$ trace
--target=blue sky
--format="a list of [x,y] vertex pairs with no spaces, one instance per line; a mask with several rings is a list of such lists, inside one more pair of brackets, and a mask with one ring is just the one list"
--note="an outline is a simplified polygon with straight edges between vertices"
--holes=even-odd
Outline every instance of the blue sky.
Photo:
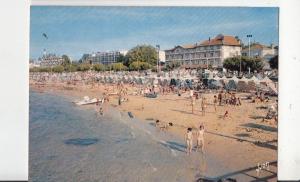
[[[30,33],[30,57],[35,59],[42,55],[43,49],[50,53],[55,53],[59,55],[65,54],[69,55],[72,59],[80,59],[83,53],[90,53],[99,51],[116,50],[128,50],[137,45],[143,44],[160,45],[162,49],[170,49],[177,45],[195,43],[215,36],[221,33],[228,35],[238,36],[247,44],[248,40],[246,34],[252,34],[255,41],[267,44],[274,43],[278,46],[278,8],[230,8],[221,7],[217,8],[201,7],[78,7],[48,6],[31,6]],[[47,33],[48,39],[42,36],[43,33]]]

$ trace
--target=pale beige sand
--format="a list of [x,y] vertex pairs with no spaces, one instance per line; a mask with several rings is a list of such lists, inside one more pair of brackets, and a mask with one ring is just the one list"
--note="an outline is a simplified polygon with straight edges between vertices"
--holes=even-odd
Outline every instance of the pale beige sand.
[[[261,116],[266,116],[267,109],[257,109],[268,104],[266,103],[251,103],[247,100],[242,100],[242,106],[217,106],[217,112],[215,112],[212,104],[213,100],[213,94],[205,94],[208,103],[207,112],[203,117],[201,110],[201,99],[196,100],[195,111],[193,115],[191,112],[191,103],[188,97],[189,93],[187,92],[180,97],[174,94],[160,95],[158,98],[152,99],[139,96],[128,95],[129,101],[124,103],[119,107],[123,111],[128,111],[132,112],[134,116],[145,122],[155,122],[148,119],[158,119],[162,121],[175,123],[174,127],[170,127],[168,131],[183,138],[186,127],[196,127],[203,123],[207,132],[205,134],[205,152],[210,153],[229,167],[237,169],[245,169],[267,161],[277,161],[277,124],[272,120],[262,122]],[[117,87],[111,86],[95,85],[93,89],[92,86],[82,86],[78,85],[74,86],[60,84],[52,85],[48,85],[38,88],[35,84],[30,84],[32,89],[43,91],[52,91],[81,98],[87,94],[90,98],[96,97],[100,98],[106,87],[110,93],[115,92]],[[112,95],[110,103],[117,106],[117,98]],[[254,144],[255,141],[266,142],[268,145],[259,146]],[[222,117],[226,110],[229,110],[229,118],[223,119]],[[128,86],[130,93],[137,89],[129,86]],[[254,128],[257,126],[264,126],[264,129]],[[239,92],[238,96],[246,95]],[[244,139],[247,141],[239,140],[236,139]],[[274,102],[275,98],[271,101]]]

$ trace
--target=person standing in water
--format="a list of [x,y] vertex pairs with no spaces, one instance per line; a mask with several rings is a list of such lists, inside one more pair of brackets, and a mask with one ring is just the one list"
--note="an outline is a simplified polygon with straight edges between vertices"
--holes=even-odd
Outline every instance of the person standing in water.
[[203,153],[204,151],[204,125],[203,127],[202,123],[197,131],[196,135],[197,139],[197,144],[196,148],[199,150],[200,148]]
[[185,138],[187,147],[186,151],[188,155],[192,152],[193,144],[193,139],[192,128],[187,128],[187,133],[186,131]]

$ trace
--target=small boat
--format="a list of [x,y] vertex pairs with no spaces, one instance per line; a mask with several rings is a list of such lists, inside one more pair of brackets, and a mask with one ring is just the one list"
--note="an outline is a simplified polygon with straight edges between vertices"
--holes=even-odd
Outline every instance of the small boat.
[[83,100],[75,102],[73,102],[77,105],[84,105],[93,104],[99,102],[99,100],[95,98],[91,99],[87,96],[84,96]]

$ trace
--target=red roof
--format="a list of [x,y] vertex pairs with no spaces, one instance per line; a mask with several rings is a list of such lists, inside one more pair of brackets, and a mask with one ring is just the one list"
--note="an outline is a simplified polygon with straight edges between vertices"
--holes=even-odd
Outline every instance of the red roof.
[[224,35],[221,34],[212,39],[208,40],[206,40],[200,43],[200,45],[223,45],[236,46],[240,46],[240,42],[236,38],[232,36]]

